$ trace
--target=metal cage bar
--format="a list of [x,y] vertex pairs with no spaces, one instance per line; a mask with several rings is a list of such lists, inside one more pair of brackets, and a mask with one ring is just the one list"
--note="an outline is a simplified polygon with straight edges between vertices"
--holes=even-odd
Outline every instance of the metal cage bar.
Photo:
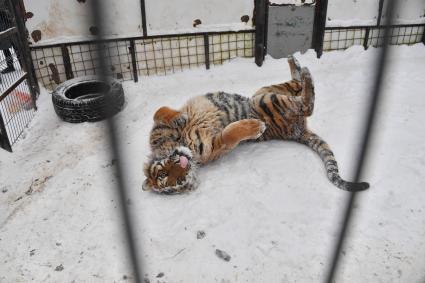
[[[373,132],[375,121],[375,117],[378,110],[381,94],[381,86],[383,82],[388,62],[389,52],[389,46],[391,42],[392,27],[389,25],[393,20],[396,8],[396,0],[389,0],[387,8],[388,18],[387,23],[383,25],[383,39],[382,46],[377,57],[374,81],[370,96],[370,105],[365,118],[361,146],[358,155],[357,161],[354,168],[354,182],[359,182],[362,176],[364,165],[366,162],[369,151],[369,147],[370,141],[373,137]],[[327,272],[325,282],[329,283],[333,283],[337,272],[341,254],[349,231],[349,227],[353,217],[352,213],[358,192],[351,192],[347,202],[346,202],[338,239],[332,251],[331,260],[331,264]]]

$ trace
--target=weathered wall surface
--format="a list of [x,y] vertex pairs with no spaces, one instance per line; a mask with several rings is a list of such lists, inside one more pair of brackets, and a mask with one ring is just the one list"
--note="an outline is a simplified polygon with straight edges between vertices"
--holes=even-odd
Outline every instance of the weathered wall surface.
[[[145,0],[146,10],[146,17],[148,34],[160,34],[186,32],[195,32],[209,30],[236,30],[252,28],[252,16],[254,8],[254,0],[214,0],[181,0],[177,1],[157,0]],[[32,13],[33,17],[27,20],[27,29],[36,37],[32,38],[33,42],[65,41],[83,39],[91,36],[93,31],[90,19],[89,0],[24,0],[27,11]],[[138,35],[142,35],[140,0],[103,0],[107,8],[109,24],[106,30],[108,35],[119,37]],[[194,20],[202,22],[194,27]]]
[[[25,5],[27,12],[33,13],[33,17],[27,20],[27,28],[31,34],[38,33],[40,38],[33,38],[33,42],[54,40],[59,41],[66,41],[70,39],[86,38],[92,35],[94,29],[90,30],[92,26],[89,8],[89,1],[83,0],[24,0]],[[110,19],[106,32],[112,36],[129,35],[142,33],[141,32],[140,2],[136,0],[101,0],[108,7],[107,11],[108,15],[106,19]]]
[[[202,30],[232,30],[252,27],[252,18],[254,7],[254,0],[213,0],[181,0],[177,1],[161,0],[146,0],[146,4],[148,32],[157,34],[160,33],[175,33],[175,31],[186,32],[194,32]],[[202,23],[193,27],[195,20],[198,20]]]
[[[376,24],[378,15],[379,4],[379,0],[328,0],[327,21],[327,26],[338,26],[361,25],[371,25]],[[407,23],[425,23],[425,1],[421,0],[399,0],[400,3],[396,15],[396,23],[404,24]],[[382,15],[385,16],[385,8]]]

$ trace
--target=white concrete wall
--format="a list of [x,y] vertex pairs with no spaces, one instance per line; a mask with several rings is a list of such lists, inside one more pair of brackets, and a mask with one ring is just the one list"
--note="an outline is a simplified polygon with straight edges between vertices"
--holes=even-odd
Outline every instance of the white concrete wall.
[[376,24],[378,13],[379,4],[379,0],[328,0],[327,21],[327,26],[338,25],[346,21],[348,22],[347,25],[371,25]]
[[[377,20],[379,5],[379,0],[328,0],[327,21],[327,26],[338,26],[361,25],[367,25],[376,24]],[[425,0],[397,0],[400,2],[396,16],[396,23],[404,24],[411,23],[425,23]],[[383,14],[385,17],[385,8]]]
[[[401,24],[406,23],[415,23],[419,22],[424,23],[425,21],[425,0],[398,0],[399,3],[396,15],[396,22]],[[385,6],[383,13],[383,17],[387,16],[386,15],[386,11]],[[420,19],[420,21],[417,20]]]
[[[254,0],[181,0],[177,1],[163,0],[145,0],[148,34],[163,34],[215,30],[236,30],[252,28],[252,18],[254,6]],[[24,0],[27,11],[35,14],[32,18],[27,20],[27,24],[30,34],[35,30],[41,31],[41,43],[45,43],[57,41],[61,42],[65,41],[83,39],[92,36],[88,28],[92,25],[90,20],[89,1],[65,0]],[[107,6],[109,25],[106,31],[108,35],[122,37],[142,34],[140,0],[101,0]],[[249,23],[243,23],[240,18],[245,15],[249,15]],[[197,18],[203,23],[193,28],[193,22]]]
[[[24,2],[27,12],[31,12],[35,15],[28,20],[26,24],[30,34],[35,30],[41,30],[41,42],[56,41],[66,41],[72,39],[86,38],[91,36],[89,29],[92,24],[90,19],[89,0],[85,1],[69,0],[24,0]],[[107,7],[108,18],[110,23],[106,29],[107,33],[112,36],[135,35],[141,34],[141,22],[140,1],[136,0],[101,0]]]
[[[248,28],[252,28],[252,18],[254,7],[254,0],[181,0],[177,1],[161,0],[145,0],[146,6],[148,33],[155,34],[182,32],[194,32],[208,30],[231,30]],[[249,22],[246,24],[241,21],[241,17],[245,15],[249,16]],[[203,23],[194,28],[193,23],[195,19],[199,19]]]

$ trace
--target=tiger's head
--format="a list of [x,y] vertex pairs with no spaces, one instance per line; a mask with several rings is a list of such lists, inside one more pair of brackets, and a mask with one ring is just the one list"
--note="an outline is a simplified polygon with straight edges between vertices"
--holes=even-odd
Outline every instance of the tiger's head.
[[146,178],[143,184],[143,190],[166,194],[175,194],[196,189],[197,183],[196,173],[197,165],[192,156],[192,152],[186,147],[181,146],[174,150],[171,154],[165,157],[157,158],[152,158],[145,166],[144,171]]

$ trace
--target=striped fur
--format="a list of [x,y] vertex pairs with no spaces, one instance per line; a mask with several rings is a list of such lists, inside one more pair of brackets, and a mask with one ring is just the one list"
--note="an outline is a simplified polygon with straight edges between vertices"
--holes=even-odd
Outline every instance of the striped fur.
[[[145,174],[147,178],[143,186],[145,190],[151,190],[162,193],[173,193],[195,189],[197,164],[201,165],[216,159],[230,151],[243,141],[263,141],[276,139],[297,141],[308,146],[318,153],[326,168],[328,179],[336,186],[341,189],[351,191],[365,190],[370,186],[366,183],[353,183],[345,181],[339,176],[337,164],[334,156],[327,143],[307,128],[306,118],[312,115],[314,107],[314,85],[309,71],[306,67],[301,69],[296,59],[291,56],[288,60],[291,72],[292,80],[284,83],[261,88],[250,98],[235,94],[230,94],[222,92],[210,93],[190,99],[179,111],[166,107],[161,108],[154,114],[154,125],[151,131],[150,142],[152,153],[150,162],[145,165]],[[189,158],[189,166],[184,166]],[[178,162],[183,159],[184,165]]]

